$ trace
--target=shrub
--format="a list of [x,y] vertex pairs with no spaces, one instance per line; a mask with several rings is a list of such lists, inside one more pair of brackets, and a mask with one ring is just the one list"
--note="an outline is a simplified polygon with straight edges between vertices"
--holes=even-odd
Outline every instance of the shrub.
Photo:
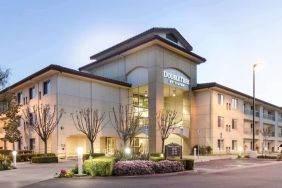
[[181,162],[177,161],[162,160],[164,161],[160,161],[156,163],[155,168],[155,172],[158,173],[168,173],[175,172],[184,171],[184,166]]
[[282,161],[282,154],[279,154],[277,157],[278,162],[279,161]]
[[100,157],[96,158],[85,160],[83,166],[86,173],[92,176],[111,176],[112,174],[113,167],[115,163],[115,159],[112,157]]
[[8,157],[4,155],[0,155],[0,171],[4,170],[8,170],[12,168],[11,163],[11,161]]
[[[95,154],[91,155],[92,158],[102,157],[105,156],[105,153],[93,153]],[[84,154],[83,156],[83,160],[86,160],[90,158],[90,155],[91,154]]]
[[35,156],[37,157],[32,157],[31,161],[33,162],[31,163],[58,163],[58,157],[54,156]]
[[40,154],[36,154],[26,153],[24,154],[18,154],[17,157],[17,161],[21,162],[32,161],[30,160],[34,157],[51,156],[55,157],[56,156],[54,153]]
[[257,156],[258,159],[277,159],[277,157],[275,156],[261,155]]
[[149,159],[149,160],[157,162],[160,161],[164,160],[164,154],[162,153],[151,153]]
[[[212,150],[213,149],[209,146],[199,146],[199,153],[200,155],[204,155],[211,154]],[[194,148],[195,148],[197,153],[198,153],[198,145],[194,145],[196,146],[193,146],[191,153],[193,156],[194,152]]]
[[151,161],[139,160],[135,160],[133,161],[120,161],[115,164],[113,170],[113,174],[119,176],[128,176],[137,175],[154,174],[155,172],[155,162]]
[[194,168],[194,160],[192,159],[172,159],[172,160],[181,162],[183,165],[185,170],[193,170]]
[[118,176],[122,176],[127,175],[125,176],[140,175],[150,174],[161,173],[166,173],[183,171],[184,169],[184,165],[180,162],[176,161],[172,161],[164,160],[159,162],[140,160],[137,160],[133,161],[120,161],[118,162],[114,165],[113,174]]

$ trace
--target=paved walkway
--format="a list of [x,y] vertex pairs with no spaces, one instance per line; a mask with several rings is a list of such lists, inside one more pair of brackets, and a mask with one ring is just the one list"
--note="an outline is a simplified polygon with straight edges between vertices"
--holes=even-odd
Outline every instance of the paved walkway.
[[18,163],[17,165],[18,169],[9,170],[5,171],[0,171],[0,187],[3,188],[9,188],[20,187],[28,185],[34,183],[53,178],[55,173],[56,172],[62,169],[67,169],[71,168],[75,166],[75,161],[65,161],[67,162],[63,162],[48,164],[38,164],[22,163]]
[[194,157],[193,155],[185,155],[182,157],[187,158],[189,158],[194,159],[195,163],[202,162],[206,162],[214,160],[229,159],[236,159],[237,157],[237,155],[226,155],[210,156],[201,156],[197,157],[199,156]]

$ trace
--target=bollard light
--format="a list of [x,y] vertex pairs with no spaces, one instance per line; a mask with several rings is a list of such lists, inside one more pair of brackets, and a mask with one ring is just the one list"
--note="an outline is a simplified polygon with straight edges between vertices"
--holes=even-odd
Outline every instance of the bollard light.
[[16,167],[16,161],[17,151],[13,151],[12,153],[13,157],[13,165],[15,169]]
[[83,171],[82,173],[83,158],[83,148],[82,147],[78,147],[77,149],[78,161],[78,175],[82,175]]

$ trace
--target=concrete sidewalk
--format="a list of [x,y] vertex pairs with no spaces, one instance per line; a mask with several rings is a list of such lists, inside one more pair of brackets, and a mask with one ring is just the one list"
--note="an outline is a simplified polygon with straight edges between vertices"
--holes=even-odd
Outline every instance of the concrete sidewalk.
[[194,157],[193,155],[184,155],[183,158],[189,158],[194,159],[194,162],[197,163],[202,162],[206,162],[214,160],[230,159],[237,159],[237,155],[226,155],[210,156],[201,156],[197,157],[199,156]]
[[31,164],[26,162],[24,163],[18,163],[17,165],[17,169],[2,171],[0,171],[0,187],[7,188],[13,188],[20,187],[28,185],[45,180],[53,178],[55,173],[60,170],[63,169],[67,169],[71,168],[75,166],[76,161],[66,161],[64,162],[55,163],[47,164]]

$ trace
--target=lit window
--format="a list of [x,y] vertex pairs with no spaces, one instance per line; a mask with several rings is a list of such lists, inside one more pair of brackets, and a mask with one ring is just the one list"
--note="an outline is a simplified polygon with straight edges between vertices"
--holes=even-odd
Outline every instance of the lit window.
[[232,109],[235,109],[235,111],[238,107],[238,99],[232,98],[232,102],[231,103]]
[[224,95],[220,94],[218,94],[218,104],[222,106],[223,104],[224,106]]

